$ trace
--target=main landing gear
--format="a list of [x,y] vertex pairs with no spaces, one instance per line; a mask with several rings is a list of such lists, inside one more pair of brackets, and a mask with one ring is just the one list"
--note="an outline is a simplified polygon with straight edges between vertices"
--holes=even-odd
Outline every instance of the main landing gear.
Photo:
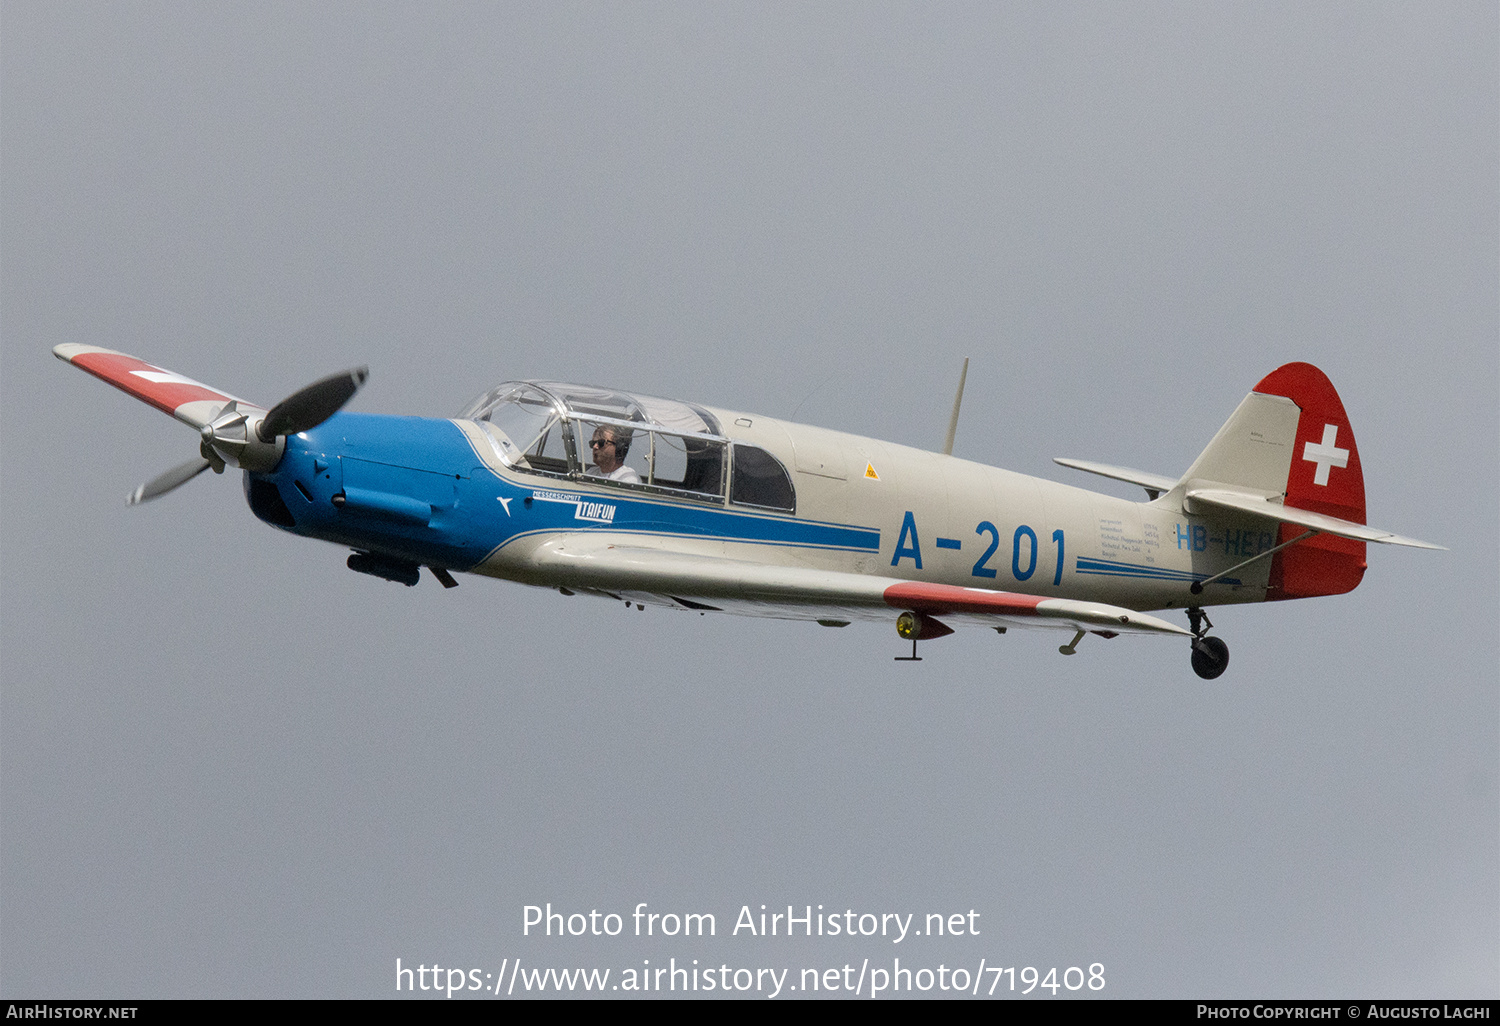
[[1192,645],[1191,662],[1194,672],[1202,679],[1211,680],[1221,676],[1227,667],[1229,658],[1228,646],[1222,639],[1205,635],[1213,626],[1201,607],[1190,607],[1186,610],[1190,620],[1190,626],[1194,639]]

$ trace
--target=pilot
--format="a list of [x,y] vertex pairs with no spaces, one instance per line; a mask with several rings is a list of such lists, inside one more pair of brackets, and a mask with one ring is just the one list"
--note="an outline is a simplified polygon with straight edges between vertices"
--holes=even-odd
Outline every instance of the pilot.
[[610,426],[599,426],[595,430],[589,444],[594,464],[586,469],[585,476],[606,478],[610,480],[631,483],[641,483],[636,471],[624,464],[633,434],[627,429],[621,429]]

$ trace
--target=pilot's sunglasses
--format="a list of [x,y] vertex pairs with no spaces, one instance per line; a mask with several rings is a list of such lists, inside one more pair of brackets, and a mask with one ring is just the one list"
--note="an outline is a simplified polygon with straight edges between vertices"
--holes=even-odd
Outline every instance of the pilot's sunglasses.
[[609,444],[611,446],[615,444],[613,440],[607,439],[592,439],[589,443],[590,449],[598,449]]

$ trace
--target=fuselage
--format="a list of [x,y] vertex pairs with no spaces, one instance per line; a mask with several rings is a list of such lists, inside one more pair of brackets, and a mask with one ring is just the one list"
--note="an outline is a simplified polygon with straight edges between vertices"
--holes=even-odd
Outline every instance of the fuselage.
[[[272,472],[246,474],[247,497],[259,518],[295,533],[340,544],[390,561],[487,575],[532,584],[566,586],[554,573],[539,571],[537,553],[583,535],[685,554],[1016,592],[1053,598],[1091,599],[1142,610],[1264,600],[1273,559],[1258,559],[1192,596],[1189,585],[1224,572],[1278,544],[1274,528],[1254,518],[1188,516],[1164,503],[1136,502],[905,446],[739,412],[694,407],[716,419],[724,462],[718,485],[670,488],[619,484],[587,475],[578,458],[540,470],[495,441],[495,433],[476,421],[342,413],[286,441],[285,454]],[[751,448],[775,458],[791,485],[790,510],[737,499],[741,494],[733,462],[749,460]]]

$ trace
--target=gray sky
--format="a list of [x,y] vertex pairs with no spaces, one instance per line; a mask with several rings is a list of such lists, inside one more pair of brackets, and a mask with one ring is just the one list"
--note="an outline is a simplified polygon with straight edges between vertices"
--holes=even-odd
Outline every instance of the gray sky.
[[[395,962],[498,970],[502,960],[621,969],[675,958],[736,967],[878,965],[1105,965],[1108,996],[1482,996],[1500,991],[1500,682],[1496,570],[1500,125],[1493,4],[109,4],[0,4],[0,424],[4,521],[0,541],[0,990],[7,996],[382,996],[394,993]],[[924,663],[901,664],[895,632],[634,610],[483,579],[409,590],[346,571],[341,549],[280,534],[252,518],[236,477],[207,477],[148,507],[126,510],[127,491],[196,451],[188,430],[52,358],[59,342],[105,344],[266,404],[338,368],[368,362],[373,376],[351,409],[445,416],[506,377],[596,381],[938,448],[962,357],[973,357],[956,455],[1087,485],[1049,460],[1064,454],[1179,474],[1260,376],[1293,358],[1319,364],[1339,387],[1361,447],[1372,524],[1450,546],[1446,554],[1372,548],[1366,582],[1351,596],[1212,612],[1233,656],[1225,678],[1199,682],[1181,645],[1152,639],[1091,640],[1065,660],[1051,634],[968,632],[924,646]],[[907,913],[980,911],[980,937],[889,941],[728,937],[741,905]],[[522,938],[523,905],[715,913],[715,940]]]

